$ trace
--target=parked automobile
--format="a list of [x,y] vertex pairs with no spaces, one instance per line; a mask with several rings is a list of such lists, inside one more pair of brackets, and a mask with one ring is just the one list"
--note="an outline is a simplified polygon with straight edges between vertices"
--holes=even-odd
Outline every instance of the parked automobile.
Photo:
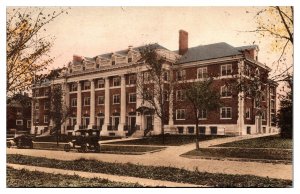
[[100,132],[99,130],[89,129],[80,129],[82,130],[77,130],[75,131],[75,135],[72,140],[65,145],[64,148],[65,151],[68,152],[72,149],[74,149],[78,151],[78,152],[82,152],[84,153],[89,151],[100,152],[100,147],[99,143],[100,137]]
[[29,135],[24,134],[22,135],[21,135],[14,137],[12,141],[10,141],[11,145],[12,146],[16,145],[17,148],[33,148],[33,137]]

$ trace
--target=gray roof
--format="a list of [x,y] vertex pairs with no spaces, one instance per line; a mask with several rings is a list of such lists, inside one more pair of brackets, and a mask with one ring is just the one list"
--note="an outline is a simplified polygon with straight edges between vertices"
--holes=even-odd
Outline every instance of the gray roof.
[[[213,59],[217,58],[231,56],[240,55],[242,54],[237,48],[230,45],[224,42],[220,42],[220,43],[211,44],[207,45],[202,45],[195,47],[189,48],[187,52],[181,57],[177,63],[178,64],[196,61],[200,61],[204,60]],[[177,52],[178,54],[178,51],[174,51]]]
[[246,45],[248,46],[244,46],[236,47],[236,49],[240,51],[248,50],[251,49],[249,50],[253,49],[258,48],[258,45]]
[[[146,45],[135,47],[133,47],[132,50],[139,51],[139,50],[144,48],[148,46],[153,47],[159,49],[163,49],[168,50],[168,49],[156,43],[152,44]],[[122,55],[127,55],[128,51],[128,49],[123,49],[125,50],[116,51],[115,53]],[[110,58],[112,54],[113,53],[104,53],[106,54],[97,55],[104,58]]]

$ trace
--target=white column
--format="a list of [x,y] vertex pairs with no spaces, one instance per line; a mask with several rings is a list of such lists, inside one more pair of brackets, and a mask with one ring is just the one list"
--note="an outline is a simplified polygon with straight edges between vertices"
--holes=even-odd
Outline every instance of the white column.
[[[141,96],[139,87],[141,87],[141,73],[137,73],[136,76],[137,76],[136,87],[136,109],[137,109],[142,106],[142,98]],[[142,114],[140,113],[136,113],[136,125],[140,127],[141,130],[142,128]]]
[[125,75],[121,75],[121,92],[120,115],[120,123],[118,127],[118,131],[119,135],[123,135],[124,133],[124,126],[126,122],[126,88]]
[[104,117],[105,115],[104,119],[104,123],[102,127],[102,131],[101,133],[102,135],[106,135],[108,134],[107,129],[108,124],[109,125],[110,109],[110,98],[109,81],[109,77],[106,77],[105,80],[105,106]]
[[173,86],[172,81],[173,83],[173,71],[171,70],[169,74],[170,80],[169,78],[170,82],[169,80],[170,84],[170,88],[169,92],[170,90],[169,99],[169,120],[168,124],[170,129],[172,129],[174,127],[173,112],[173,99],[174,99],[173,97],[174,93],[173,88],[174,90]]
[[[244,106],[245,96],[244,92],[239,92],[238,97],[238,112],[237,127],[239,135],[243,135],[247,134],[247,132],[244,123],[244,114],[245,108]],[[240,76],[242,76],[244,67],[244,62],[242,59],[238,64],[238,71]]]
[[81,119],[82,113],[82,103],[81,88],[81,84],[79,80],[77,83],[77,117],[76,122],[77,122],[75,126],[75,130],[79,129],[79,125],[80,127],[82,123]]
[[33,98],[32,96],[31,107],[32,105],[31,110],[31,129],[30,133],[33,134],[34,134],[35,130],[34,122],[35,118],[35,116],[34,112],[35,110],[34,111],[35,106],[34,100],[35,102],[34,92],[32,92],[33,94],[32,93]]
[[91,84],[90,97],[90,123],[88,127],[89,129],[93,129],[92,128],[95,124],[95,89],[94,80],[90,80]]

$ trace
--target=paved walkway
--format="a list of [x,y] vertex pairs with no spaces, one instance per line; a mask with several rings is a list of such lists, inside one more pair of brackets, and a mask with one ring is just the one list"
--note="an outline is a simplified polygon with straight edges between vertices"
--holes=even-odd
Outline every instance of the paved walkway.
[[15,169],[25,169],[31,171],[37,171],[41,172],[57,174],[70,175],[77,175],[81,177],[88,178],[95,178],[108,179],[109,181],[120,182],[129,183],[133,183],[133,184],[137,183],[145,187],[203,187],[205,186],[191,184],[179,183],[167,181],[155,180],[150,179],[140,178],[125,176],[114,175],[99,173],[84,172],[80,171],[67,170],[51,168],[33,166],[14,164],[7,164],[8,167],[11,167]]
[[[108,154],[100,153],[102,154],[88,153],[83,154],[75,152],[54,151],[42,150],[18,149],[7,149],[7,154],[19,154],[63,160],[73,160],[82,158],[91,159],[107,162],[129,163],[154,166],[170,166],[178,168],[183,168],[189,170],[193,170],[197,169],[202,172],[219,173],[232,174],[247,175],[245,174],[264,177],[285,179],[292,180],[293,165],[265,163],[252,162],[232,161],[227,160],[223,161],[218,160],[194,159],[180,157],[180,155],[188,151],[195,149],[194,143],[181,146],[170,146],[160,152],[150,153],[142,155],[130,155]],[[251,135],[245,136],[231,137],[211,140],[200,143],[201,147],[205,147],[240,140],[254,138],[267,135]]]

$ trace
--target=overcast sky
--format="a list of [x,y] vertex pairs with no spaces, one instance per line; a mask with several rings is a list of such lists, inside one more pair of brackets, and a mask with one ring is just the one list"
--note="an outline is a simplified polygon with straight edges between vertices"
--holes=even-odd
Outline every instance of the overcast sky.
[[[253,14],[257,8],[251,7],[72,7],[68,11],[69,15],[63,15],[58,18],[47,26],[47,34],[53,34],[56,38],[55,43],[52,49],[51,56],[56,57],[51,69],[65,65],[72,59],[73,54],[91,57],[101,54],[126,49],[129,45],[136,46],[151,43],[157,43],[171,50],[178,50],[178,32],[181,28],[189,33],[189,47],[220,42],[225,42],[231,45],[236,46],[250,45],[254,43],[259,45],[260,50],[259,57],[260,62],[265,63],[271,67],[271,63],[279,56],[278,53],[274,53],[270,52],[270,43],[268,38],[260,41],[253,33],[239,32],[248,30],[255,29],[256,25],[253,19]],[[59,8],[48,8],[49,13]]]

